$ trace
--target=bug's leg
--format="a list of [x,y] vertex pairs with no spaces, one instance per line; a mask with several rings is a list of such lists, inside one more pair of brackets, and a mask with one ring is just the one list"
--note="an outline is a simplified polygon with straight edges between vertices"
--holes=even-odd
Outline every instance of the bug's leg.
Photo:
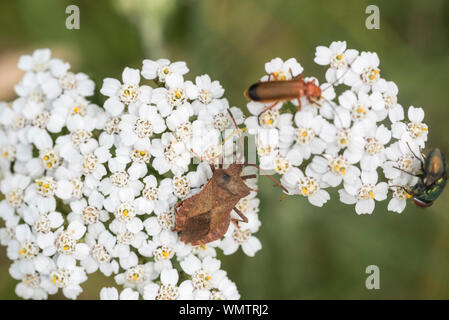
[[192,147],[190,150],[198,161],[202,162],[202,160],[201,156],[194,151]]
[[237,219],[233,218],[231,219],[235,225],[239,228],[238,223],[239,222],[243,222],[248,223],[248,219],[240,210],[235,207],[233,209],[239,216],[242,220]]
[[238,224],[238,221],[241,221],[236,219],[231,219],[232,223],[236,226],[237,229],[241,229],[240,228]]
[[210,166],[210,170],[211,168],[212,174],[215,170],[215,168],[214,164],[209,164]]
[[[176,203],[174,207],[174,211],[176,216],[178,216],[178,207],[184,202],[182,201],[177,203]],[[177,226],[176,226],[172,228],[171,231],[177,231]]]
[[244,180],[257,178],[257,175],[256,174],[253,174],[249,175],[242,176],[240,177]]

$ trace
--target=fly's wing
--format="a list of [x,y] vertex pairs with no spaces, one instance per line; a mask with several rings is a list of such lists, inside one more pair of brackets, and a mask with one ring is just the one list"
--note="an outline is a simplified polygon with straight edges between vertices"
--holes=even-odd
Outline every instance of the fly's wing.
[[439,149],[435,149],[429,156],[428,162],[427,165],[427,174],[425,178],[425,182],[426,186],[428,186],[432,185],[436,181],[445,175],[445,170],[446,170],[445,166],[444,159]]
[[203,244],[207,242],[203,242],[207,234],[209,233],[211,220],[211,214],[209,210],[208,212],[188,218],[185,223],[180,237],[181,241],[194,245]]

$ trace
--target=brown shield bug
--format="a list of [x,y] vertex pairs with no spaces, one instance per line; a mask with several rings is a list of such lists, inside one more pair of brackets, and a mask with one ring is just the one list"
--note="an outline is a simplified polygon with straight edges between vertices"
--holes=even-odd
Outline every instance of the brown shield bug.
[[[257,178],[255,174],[243,176],[241,174],[244,166],[253,166],[259,169],[257,165],[253,164],[235,162],[223,169],[222,159],[218,168],[211,164],[210,166],[213,173],[212,177],[203,188],[202,191],[184,200],[177,203],[174,208],[176,216],[176,226],[174,230],[180,232],[180,240],[187,244],[196,245],[203,245],[221,238],[227,231],[232,220],[238,226],[237,221],[248,222],[247,217],[239,210],[235,207],[240,200],[249,195],[252,190],[257,192],[246,185],[245,180],[253,178]],[[241,220],[231,218],[231,211],[233,210],[240,216]],[[269,177],[279,186],[287,191],[280,183],[270,176]],[[233,116],[229,109],[227,109],[237,129],[237,125]],[[243,148],[242,140],[240,136],[240,142]]]

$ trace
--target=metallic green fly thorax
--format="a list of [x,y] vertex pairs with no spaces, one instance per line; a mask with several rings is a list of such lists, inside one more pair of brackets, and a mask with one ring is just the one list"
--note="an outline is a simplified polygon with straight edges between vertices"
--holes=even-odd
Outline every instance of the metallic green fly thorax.
[[446,183],[447,179],[447,177],[441,177],[441,178],[431,185],[427,186],[420,180],[417,185],[416,185],[412,188],[411,193],[416,198],[424,202],[429,203],[433,202],[442,192]]

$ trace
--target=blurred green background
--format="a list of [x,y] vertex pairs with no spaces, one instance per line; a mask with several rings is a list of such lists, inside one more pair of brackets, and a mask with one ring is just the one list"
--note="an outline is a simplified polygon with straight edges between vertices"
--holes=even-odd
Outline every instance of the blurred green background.
[[[245,109],[244,89],[263,74],[265,62],[277,56],[283,58],[296,57],[305,68],[305,74],[324,79],[324,68],[313,64],[315,47],[336,40],[346,40],[350,48],[377,52],[381,60],[381,77],[397,82],[399,89],[399,102],[405,107],[412,105],[424,108],[430,129],[428,146],[439,147],[449,155],[449,2],[441,0],[425,1],[388,1],[210,0],[122,0],[104,1],[20,0],[4,1],[0,1],[0,60],[11,61],[13,70],[19,54],[32,52],[35,48],[48,47],[59,57],[71,62],[73,70],[88,73],[100,89],[103,77],[119,77],[124,66],[140,68],[143,58],[157,59],[161,57],[186,61],[191,69],[188,79],[204,73],[221,82],[231,103]],[[445,192],[431,208],[421,210],[410,203],[402,215],[386,212],[386,203],[377,205],[374,214],[367,216],[357,216],[353,208],[333,200],[321,208],[312,207],[303,197],[291,197],[279,203],[280,191],[272,189],[272,182],[262,176],[260,190],[262,227],[257,234],[264,248],[251,259],[240,252],[229,257],[222,257],[222,266],[236,283],[244,299],[449,299],[449,190]],[[9,263],[3,246],[0,250],[0,299],[16,299],[14,292],[15,282],[8,274]],[[96,273],[83,286],[82,299],[97,299],[100,287],[113,283]],[[380,30],[366,30],[365,25],[365,9],[371,3],[380,7]],[[366,290],[365,285],[365,268],[372,263],[380,268],[380,290]],[[71,3],[80,7],[81,30],[67,30],[65,9]],[[12,97],[12,82],[0,92],[2,101]],[[332,199],[339,199],[334,191]]]

